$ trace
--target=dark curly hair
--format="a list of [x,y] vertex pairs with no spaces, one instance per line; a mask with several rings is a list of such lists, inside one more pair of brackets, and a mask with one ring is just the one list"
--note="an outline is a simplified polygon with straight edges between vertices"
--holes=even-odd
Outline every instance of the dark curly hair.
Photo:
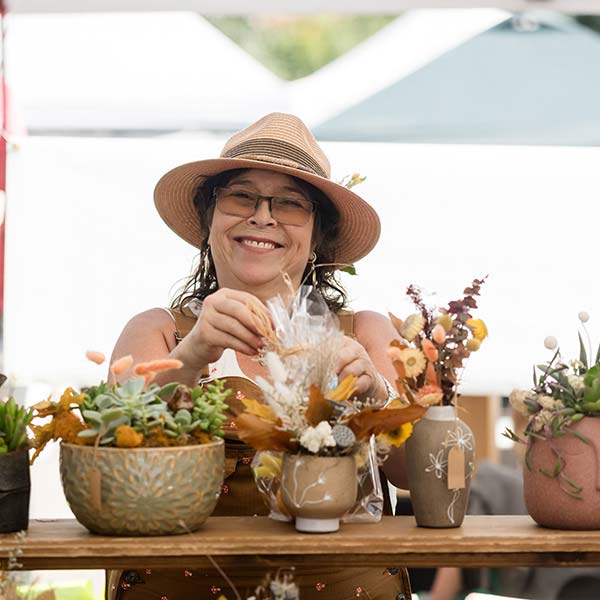
[[[196,266],[191,275],[177,293],[171,304],[171,308],[181,309],[193,299],[201,301],[219,288],[217,277],[208,242],[210,227],[214,210],[214,188],[227,186],[230,180],[241,173],[243,169],[227,171],[207,178],[196,191],[193,202],[199,216],[202,236],[202,240]],[[338,232],[339,214],[332,202],[317,188],[300,179],[294,178],[299,187],[317,204],[313,229],[313,240],[315,244],[316,264],[336,264],[335,245]],[[337,313],[344,309],[347,303],[346,291],[337,279],[335,266],[316,267],[316,288],[320,291],[330,310]],[[311,265],[308,263],[302,278],[309,283]]]

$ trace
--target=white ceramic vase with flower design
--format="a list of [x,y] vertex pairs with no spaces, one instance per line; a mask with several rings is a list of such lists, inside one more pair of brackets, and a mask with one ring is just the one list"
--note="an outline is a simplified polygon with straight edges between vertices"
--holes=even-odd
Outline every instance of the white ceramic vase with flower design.
[[[437,528],[447,528],[458,527],[462,524],[467,505],[474,462],[475,443],[471,429],[458,417],[454,406],[431,406],[420,421],[416,423],[412,434],[406,443],[406,455],[407,471],[411,500],[418,526]],[[456,461],[457,455],[463,461],[458,470],[464,472],[464,487],[448,488],[448,466],[450,452],[455,447],[451,461]]]

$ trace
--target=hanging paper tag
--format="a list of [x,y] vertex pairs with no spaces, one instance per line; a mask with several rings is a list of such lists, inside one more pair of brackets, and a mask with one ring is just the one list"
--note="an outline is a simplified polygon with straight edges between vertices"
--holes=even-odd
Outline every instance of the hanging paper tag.
[[94,510],[100,511],[102,508],[101,490],[102,486],[102,478],[101,471],[96,468],[92,468],[90,472],[90,487],[91,503]]
[[465,457],[464,448],[454,446],[449,450],[448,457],[448,489],[463,489],[465,486]]

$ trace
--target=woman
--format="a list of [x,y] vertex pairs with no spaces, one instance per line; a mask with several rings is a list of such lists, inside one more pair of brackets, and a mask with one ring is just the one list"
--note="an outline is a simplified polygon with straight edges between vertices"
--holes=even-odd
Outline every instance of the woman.
[[[334,277],[335,265],[349,264],[365,256],[379,239],[380,223],[375,211],[352,191],[329,180],[329,162],[302,120],[275,112],[235,135],[226,143],[220,158],[181,165],[164,175],[155,188],[155,203],[161,217],[178,235],[200,249],[200,266],[169,310],[157,308],[137,315],[127,324],[114,349],[113,359],[131,354],[136,362],[168,357],[181,360],[184,368],[160,374],[160,383],[176,380],[193,386],[203,378],[223,378],[236,393],[228,400],[232,418],[241,410],[240,393],[256,398],[257,389],[252,380],[267,373],[255,358],[263,345],[248,305],[251,301],[267,314],[264,302],[288,290],[281,273],[287,273],[296,289],[307,279],[322,293],[330,309],[339,314],[347,336],[336,367],[340,380],[351,373],[357,377],[357,394],[384,400],[394,394],[385,378],[393,379],[394,373],[385,350],[396,333],[388,319],[374,312],[343,313],[347,297]],[[300,585],[302,600],[313,598],[339,600],[361,596],[373,599],[410,597],[404,570],[392,569],[392,573],[370,568],[330,570],[317,566],[297,568],[296,579]],[[112,573],[108,586],[109,598],[167,598],[171,600],[211,597],[216,589],[233,598],[216,574],[185,578],[183,569],[177,571]],[[248,464],[253,451],[237,439],[232,424],[226,428],[226,481],[215,515],[267,514],[256,489]],[[255,564],[245,561],[243,565],[221,565],[243,593],[250,591],[277,562]],[[397,451],[386,462],[386,474],[396,485],[403,485],[402,455]]]

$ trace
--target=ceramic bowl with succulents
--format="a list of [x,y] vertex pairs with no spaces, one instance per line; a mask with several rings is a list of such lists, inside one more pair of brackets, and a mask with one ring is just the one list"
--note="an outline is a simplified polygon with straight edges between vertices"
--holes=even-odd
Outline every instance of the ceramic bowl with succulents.
[[36,405],[38,417],[53,416],[49,423],[33,426],[38,454],[48,440],[61,439],[60,472],[66,498],[77,520],[95,534],[133,536],[177,534],[197,530],[216,507],[224,477],[224,448],[222,425],[225,419],[225,399],[229,393],[220,381],[193,388],[175,383],[160,387],[143,373],[177,368],[179,361],[156,361],[135,366],[137,377],[126,382],[109,385],[105,383],[76,392],[69,387],[57,403],[47,401]]

